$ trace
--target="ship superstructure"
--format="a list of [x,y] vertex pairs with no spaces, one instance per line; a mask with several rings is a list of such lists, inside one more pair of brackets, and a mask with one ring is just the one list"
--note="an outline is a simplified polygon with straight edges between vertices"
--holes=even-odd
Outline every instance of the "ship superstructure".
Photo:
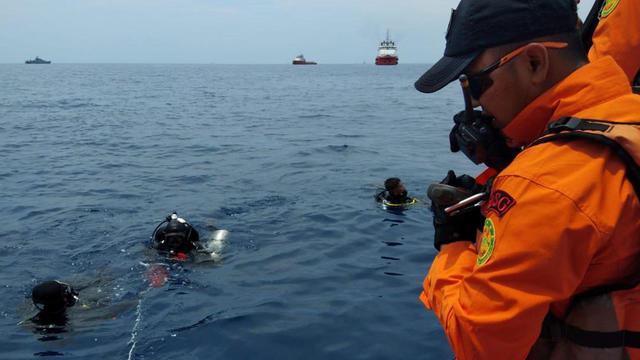
[[378,47],[378,54],[375,61],[376,65],[398,65],[397,47],[396,43],[389,39],[389,31],[387,30],[386,40],[383,40]]
[[307,61],[302,54],[297,56],[293,59],[292,64],[297,65],[315,65],[318,64],[314,61]]
[[42,59],[37,56],[36,57],[35,59],[26,60],[25,63],[26,64],[51,64],[51,61],[46,60]]

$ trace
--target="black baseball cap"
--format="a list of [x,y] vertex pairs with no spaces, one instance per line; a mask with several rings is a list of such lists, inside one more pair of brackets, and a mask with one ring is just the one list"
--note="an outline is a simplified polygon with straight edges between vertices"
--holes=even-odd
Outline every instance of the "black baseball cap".
[[452,11],[446,35],[446,45],[444,56],[415,82],[416,89],[425,93],[436,92],[460,76],[463,70],[479,55],[486,49],[501,45],[524,41],[539,37],[575,31],[577,23],[577,11],[576,0],[461,0],[457,8]]

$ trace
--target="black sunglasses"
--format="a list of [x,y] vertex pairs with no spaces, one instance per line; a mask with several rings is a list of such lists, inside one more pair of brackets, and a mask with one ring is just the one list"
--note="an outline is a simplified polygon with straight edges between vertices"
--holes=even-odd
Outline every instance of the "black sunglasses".
[[[526,44],[502,57],[494,63],[490,65],[486,68],[474,74],[467,75],[469,83],[469,88],[471,96],[474,100],[478,101],[482,94],[493,85],[493,80],[489,77],[490,73],[509,62],[524,51],[524,49],[530,44]],[[564,42],[540,42],[539,44],[547,48],[559,49],[568,46],[568,43]]]

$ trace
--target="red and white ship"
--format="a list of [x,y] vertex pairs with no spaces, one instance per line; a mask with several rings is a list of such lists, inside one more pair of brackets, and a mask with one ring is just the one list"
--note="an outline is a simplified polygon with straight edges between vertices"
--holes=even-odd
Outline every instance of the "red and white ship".
[[387,29],[387,35],[386,40],[383,40],[378,47],[378,54],[375,61],[376,65],[398,65],[397,47],[394,41],[389,39],[389,32]]
[[293,59],[292,64],[297,65],[316,65],[317,63],[313,61],[307,61],[302,54],[297,56]]

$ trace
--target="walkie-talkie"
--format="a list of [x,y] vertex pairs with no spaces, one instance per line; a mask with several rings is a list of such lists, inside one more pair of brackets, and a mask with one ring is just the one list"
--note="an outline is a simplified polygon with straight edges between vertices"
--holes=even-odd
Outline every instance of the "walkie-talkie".
[[519,151],[519,149],[513,149],[508,147],[499,131],[491,126],[491,117],[486,116],[479,111],[473,110],[469,81],[467,75],[461,74],[459,78],[462,89],[465,105],[464,115],[460,113],[454,117],[455,125],[451,132],[450,137],[451,147],[455,151],[460,150],[471,160],[476,164],[484,163],[488,166],[497,170],[502,170],[512,161]]

